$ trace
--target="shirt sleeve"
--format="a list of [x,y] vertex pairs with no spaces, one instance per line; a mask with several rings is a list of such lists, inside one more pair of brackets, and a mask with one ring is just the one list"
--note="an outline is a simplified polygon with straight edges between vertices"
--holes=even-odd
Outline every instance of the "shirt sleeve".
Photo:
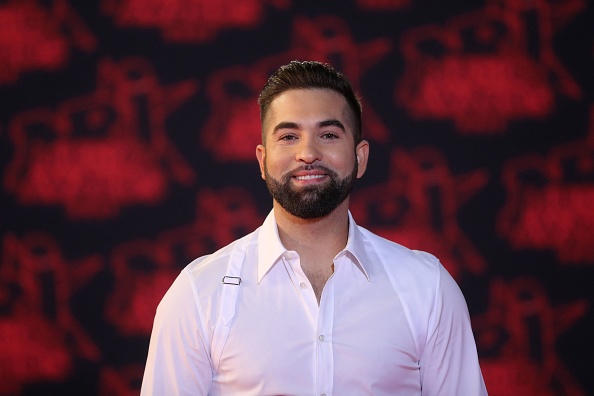
[[420,360],[420,371],[423,396],[444,395],[471,396],[483,396],[487,394],[479,364],[475,341],[471,327],[467,305],[460,289],[454,280],[440,263],[440,273],[433,313],[430,321],[426,344]]
[[211,387],[212,379],[212,372],[209,354],[205,345],[200,313],[193,290],[190,275],[184,270],[176,279],[161,301],[156,311],[142,384],[141,391],[141,396],[160,395],[207,395]]

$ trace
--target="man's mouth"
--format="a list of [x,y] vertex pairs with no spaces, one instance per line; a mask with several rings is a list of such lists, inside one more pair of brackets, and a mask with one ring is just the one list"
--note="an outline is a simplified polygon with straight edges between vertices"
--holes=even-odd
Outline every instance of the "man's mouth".
[[296,179],[301,181],[306,180],[310,180],[319,179],[325,177],[325,175],[321,174],[317,174],[315,175],[311,175],[295,176]]

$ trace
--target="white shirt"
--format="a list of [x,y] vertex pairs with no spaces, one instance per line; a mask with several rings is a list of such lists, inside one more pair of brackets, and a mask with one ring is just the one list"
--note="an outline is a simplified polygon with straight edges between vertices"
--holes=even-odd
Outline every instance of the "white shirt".
[[[375,235],[355,224],[349,212],[349,233],[347,246],[334,258],[334,272],[324,287],[319,305],[310,283],[301,268],[298,253],[285,250],[280,240],[273,212],[259,229],[213,254],[196,259],[185,268],[165,295],[157,309],[142,386],[141,395],[419,395],[474,396],[487,394],[480,369],[466,304],[459,287],[435,257],[423,252],[413,251]],[[241,277],[240,285],[222,283],[225,275]],[[224,278],[229,283],[238,283],[236,278]]]

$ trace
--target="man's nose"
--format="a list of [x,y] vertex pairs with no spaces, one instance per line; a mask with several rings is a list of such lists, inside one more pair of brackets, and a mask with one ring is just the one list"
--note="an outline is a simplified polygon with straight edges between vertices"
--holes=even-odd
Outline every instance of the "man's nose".
[[315,138],[303,137],[298,145],[298,149],[296,155],[296,160],[302,162],[309,164],[313,163],[322,159],[322,153],[318,144],[315,140]]

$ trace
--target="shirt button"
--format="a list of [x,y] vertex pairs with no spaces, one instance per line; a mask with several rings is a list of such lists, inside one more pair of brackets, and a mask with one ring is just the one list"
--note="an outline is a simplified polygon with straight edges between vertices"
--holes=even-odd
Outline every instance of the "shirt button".
[[300,285],[300,286],[302,289],[306,289],[307,288],[307,284],[305,282],[301,282]]
[[323,393],[319,396],[327,396],[325,395],[327,394]]
[[323,342],[325,341],[325,337],[324,335],[320,335],[319,338],[320,341]]

